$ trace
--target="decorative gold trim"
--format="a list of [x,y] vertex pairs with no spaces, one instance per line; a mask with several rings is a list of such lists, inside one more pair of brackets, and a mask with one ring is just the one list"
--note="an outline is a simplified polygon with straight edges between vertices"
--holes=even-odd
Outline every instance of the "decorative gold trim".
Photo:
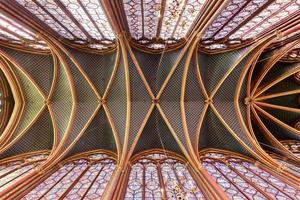
[[187,56],[185,61],[184,68],[182,76],[181,90],[180,97],[180,111],[182,122],[183,132],[184,138],[185,136],[185,141],[187,145],[187,149],[190,154],[191,158],[192,159],[197,163],[198,158],[196,152],[198,151],[195,152],[192,144],[188,128],[186,116],[185,107],[185,95],[187,78],[188,74],[188,70],[189,70],[192,57],[194,53],[194,49],[197,47],[197,43],[199,39],[198,37],[196,38],[195,38],[191,41],[192,45],[188,47],[190,48],[189,51],[186,52]]
[[257,101],[260,101],[269,99],[274,98],[285,96],[296,94],[300,93],[300,89],[295,89],[297,90],[292,90],[284,92],[281,92],[273,94],[260,96],[254,99]]
[[117,155],[113,152],[108,150],[102,149],[96,149],[98,150],[93,150],[80,153],[79,153],[68,158],[64,160],[59,162],[57,165],[64,165],[70,162],[81,159],[85,159],[90,160],[85,157],[87,157],[91,155],[96,154],[103,153],[109,155],[108,159],[109,158],[112,159],[116,161],[117,161],[116,159]]
[[[270,34],[270,36],[263,40],[262,40],[258,43],[257,44],[253,50],[256,50],[251,56],[247,62],[239,78],[234,97],[234,103],[235,111],[237,114],[239,123],[241,127],[241,128],[246,135],[249,140],[255,148],[254,151],[261,157],[257,159],[262,159],[268,164],[272,166],[278,164],[275,164],[273,159],[267,154],[265,152],[260,146],[258,141],[257,140],[252,127],[250,111],[251,111],[249,104],[251,104],[250,91],[250,83],[252,74],[254,69],[254,65],[259,57],[263,51],[273,40],[274,36]],[[240,109],[240,100],[239,100],[243,82],[248,72],[249,72],[248,78],[247,89],[247,95],[245,100],[246,106],[246,111],[248,127],[247,127],[243,118],[243,116]]]
[[187,152],[189,151],[187,151],[182,143],[178,137],[171,124],[170,124],[168,119],[164,113],[163,110],[159,104],[156,104],[156,107],[158,110],[165,123],[170,131],[174,138],[181,150],[187,158],[189,158],[189,154]]
[[145,77],[138,62],[131,49],[131,48],[128,43],[126,39],[124,42],[126,47],[127,47],[129,54],[129,55],[131,58],[134,64],[134,66],[138,72],[140,77],[146,88],[148,92],[148,93],[152,99],[155,99],[155,97]]
[[[66,156],[66,155],[73,147],[84,133],[99,111],[101,107],[101,104],[99,104],[87,122],[83,127],[76,137],[75,138],[70,144],[70,145],[61,152],[61,154],[57,155],[55,159],[54,163],[59,161]],[[62,142],[61,144],[63,144]]]
[[198,82],[202,93],[204,95],[205,99],[209,99],[209,96],[206,89],[205,88],[202,78],[202,77],[199,64],[198,59],[198,55],[196,51],[195,54],[195,71],[197,79]]
[[201,111],[199,120],[197,124],[196,132],[195,137],[196,135],[195,139],[194,144],[195,142],[194,147],[194,151],[198,151],[199,149],[199,143],[201,131],[202,125],[208,109],[210,105],[209,103],[205,103],[203,109]]
[[256,109],[264,116],[271,120],[280,126],[286,129],[292,133],[298,136],[300,135],[300,131],[299,131],[292,127],[286,124],[275,117],[271,115],[255,104],[253,104],[255,108]]
[[[186,52],[188,49],[192,41],[188,41],[187,43],[181,51],[170,71],[168,74],[168,75],[164,81],[158,93],[156,98],[159,99],[160,99],[161,96],[164,90],[168,83],[175,71],[182,59],[186,53]],[[194,33],[194,36],[196,36],[196,33]]]
[[295,81],[299,84],[300,84],[300,71],[296,73],[295,73],[293,77],[294,77]]
[[127,158],[126,162],[127,164],[130,159],[133,152],[140,137],[143,131],[143,130],[147,123],[155,107],[155,104],[152,103],[142,123],[133,141],[131,145],[131,149],[130,147],[128,153],[128,158]]
[[[2,134],[1,137],[2,138],[0,142],[1,144],[1,149],[5,147],[9,143],[17,140],[18,138],[19,140],[19,136],[24,134],[24,132],[30,128],[34,122],[35,122],[36,118],[31,121],[24,129],[20,134],[20,135],[15,138],[10,138],[14,135],[16,128],[17,128],[20,121],[24,116],[23,117],[23,113],[25,109],[25,105],[26,103],[24,94],[22,90],[20,90],[22,101],[23,102],[22,105],[21,117],[18,119],[18,123],[15,124],[13,130],[8,132],[6,128],[5,133]],[[4,59],[8,59],[6,60],[8,61],[3,60],[7,63],[7,65],[11,67],[7,61],[11,63],[15,69],[11,69],[12,71],[15,70],[20,70],[21,73],[33,84],[35,88],[39,93],[44,100],[45,98],[45,96],[39,88],[35,82],[27,73],[16,61],[0,50],[0,54],[2,55]],[[43,105],[37,115],[38,116],[41,111],[44,107]],[[19,87],[20,88],[21,88],[20,84]],[[19,113],[15,113],[18,114],[19,116]]]
[[25,52],[26,53],[30,53],[42,55],[49,55],[51,53],[50,50],[37,49],[25,47],[24,46],[11,43],[2,41],[0,41],[0,46],[4,46],[4,47],[19,51]]
[[276,36],[274,35],[270,35],[270,36],[266,42],[266,43],[259,51],[258,49],[257,56],[253,61],[251,65],[249,70],[249,74],[247,80],[247,97],[250,97],[251,95],[252,90],[251,92],[251,90],[253,85],[252,84],[252,80],[255,67],[255,65],[257,62],[260,56],[263,52],[265,48],[267,48],[270,44],[276,40]]
[[55,151],[59,143],[58,139],[59,135],[58,137],[59,132],[57,122],[56,124],[55,114],[53,110],[52,105],[48,104],[50,105],[46,105],[48,106],[48,110],[51,118],[53,129],[53,144],[50,155]]
[[19,63],[8,54],[4,52],[1,50],[0,49],[0,54],[12,63],[16,69],[21,71],[28,80],[33,84],[35,88],[40,94],[43,98],[45,101],[46,97],[46,96],[39,86],[35,81],[20,64],[21,63]]
[[296,122],[298,123],[295,123],[294,127],[295,129],[300,131],[300,121]]
[[[116,170],[115,169],[115,174],[111,179],[110,185],[106,188],[102,198],[105,199],[112,199],[114,194],[116,190],[116,188],[120,187],[120,183],[119,180],[123,178],[124,174],[124,167],[126,166],[127,154],[128,142],[130,126],[130,113],[131,109],[130,92],[130,85],[128,63],[126,50],[126,46],[124,43],[125,37],[124,33],[120,33],[118,37],[119,39],[120,49],[121,55],[124,60],[125,79],[126,83],[126,96],[127,100],[126,111],[126,118],[125,135],[123,147],[123,149],[120,149],[118,157],[119,157],[119,164]],[[110,115],[109,120],[115,133],[119,136],[119,134],[115,128],[113,120]],[[119,139],[118,142],[120,142]]]
[[58,126],[55,119],[55,116],[51,103],[50,103],[54,94],[58,80],[58,75],[59,61],[52,49],[51,51],[50,49],[53,60],[53,69],[54,67],[53,73],[53,77],[51,86],[50,90],[48,94],[47,101],[48,102],[47,104],[51,119],[53,128],[53,144],[52,149],[50,154],[52,154],[57,147],[59,142],[58,139]]
[[289,70],[277,78],[261,88],[258,88],[258,92],[254,94],[254,98],[258,97],[261,94],[276,84],[288,77],[298,72],[299,70],[300,72],[300,63],[298,63],[296,67],[290,70]]
[[294,108],[283,106],[281,106],[273,104],[262,102],[257,101],[254,103],[261,107],[264,107],[274,109],[285,111],[290,112],[299,113],[300,115],[300,109]]
[[296,156],[285,147],[285,146],[281,144],[281,142],[276,139],[264,124],[257,113],[253,107],[252,106],[252,111],[255,118],[258,123],[258,124],[261,128],[262,132],[264,135],[269,141],[273,146],[280,150],[281,154],[294,160],[298,162],[300,162],[300,158],[299,158]]
[[254,47],[257,47],[259,43],[257,44],[255,44],[251,46],[241,55],[240,56],[234,63],[226,72],[225,74],[217,84],[214,88],[210,95],[211,100],[212,99],[218,91],[220,87],[221,87],[224,82],[228,77],[241,62],[244,59],[256,48]]
[[112,73],[109,80],[104,93],[102,97],[102,99],[106,99],[108,95],[114,79],[119,65],[120,63],[121,51],[120,44],[118,41],[117,46],[117,53],[115,63],[113,68]]
[[230,127],[225,121],[222,117],[218,112],[216,108],[215,108],[213,104],[210,104],[211,107],[214,113],[223,125],[240,144],[248,151],[254,156],[257,158],[260,158],[257,153],[242,141]]
[[15,103],[13,111],[9,120],[5,128],[0,137],[0,143],[4,143],[10,135],[10,133],[14,131],[16,128],[21,118],[24,106],[24,100],[22,91],[20,85],[16,76],[7,60],[5,60],[0,54],[0,67],[3,72],[6,76],[12,92]]
[[62,45],[58,42],[54,40],[52,42],[56,44],[56,46],[58,46],[61,50],[71,61],[75,65],[77,69],[88,83],[88,84],[94,92],[98,99],[101,99],[101,95],[98,92],[96,88],[90,79],[87,75],[86,73],[82,68],[82,66],[78,63],[76,58]]
[[252,89],[251,96],[257,97],[258,95],[262,93],[260,90],[258,94],[256,90],[258,89],[258,88],[263,79],[273,66],[274,66],[276,62],[280,60],[281,57],[283,57],[285,53],[289,51],[296,45],[300,43],[300,40],[298,40],[281,48],[273,55],[272,56],[265,64],[262,70],[258,76],[258,78],[254,85]]
[[2,165],[6,163],[15,161],[16,160],[22,160],[23,158],[33,156],[39,154],[48,154],[51,152],[48,150],[38,150],[40,151],[36,151],[24,153],[13,156],[6,158],[1,159],[0,161],[0,165]]
[[41,168],[45,169],[43,170],[50,169],[53,165],[57,164],[54,162],[56,158],[55,157],[61,153],[61,149],[66,140],[67,139],[71,129],[74,122],[75,117],[77,108],[76,107],[77,103],[77,99],[76,92],[71,74],[67,66],[68,66],[58,47],[52,42],[54,39],[44,37],[46,38],[44,38],[48,45],[53,51],[57,56],[59,60],[61,63],[60,67],[63,67],[63,69],[66,73],[70,88],[72,96],[72,102],[73,100],[72,108],[67,127],[65,131],[65,133],[62,139],[58,145],[55,151],[53,151]]
[[214,182],[211,177],[206,173],[208,172],[203,171],[201,164],[190,157],[189,153],[188,152],[183,145],[180,140],[177,136],[171,125],[168,120],[159,104],[156,105],[162,117],[169,129],[175,140],[185,156],[188,161],[191,165],[196,171],[199,176],[200,176],[202,181],[204,182],[203,187],[208,191],[209,191],[207,195],[211,196],[215,199],[224,199],[224,196],[226,200],[226,198],[224,194],[219,187],[216,186],[212,187],[212,185],[215,185]]
[[[11,139],[13,140],[6,141],[8,142],[2,145],[4,146],[1,147],[0,154],[1,154],[7,150],[11,147],[26,134],[27,131],[31,129],[30,128],[34,125],[41,115],[45,112],[47,112],[46,109],[47,111],[47,106],[45,105],[43,105],[40,110],[39,110],[37,114],[31,122],[15,137]],[[12,136],[13,134],[15,132],[12,132]]]
[[101,105],[103,106],[106,116],[110,125],[112,129],[113,134],[114,136],[117,149],[117,161],[120,162],[121,154],[121,147],[120,143],[119,136],[116,130],[112,117],[108,107],[106,104]]
[[[185,158],[184,156],[180,155],[179,154],[165,149],[165,150],[157,148],[153,148],[155,149],[151,149],[140,152],[131,157],[130,160],[129,164],[132,165],[137,161],[141,159],[143,159],[141,158],[150,154],[161,154],[165,155],[165,153],[168,157],[169,158],[177,160],[183,163],[189,163]],[[147,158],[147,159],[152,160],[151,158]]]
[[51,87],[48,93],[47,101],[50,102],[52,98],[55,91],[55,88],[58,81],[58,75],[59,61],[57,57],[53,51],[51,49],[51,53],[53,61],[53,76],[52,80]]
[[120,40],[120,45],[122,50],[122,54],[124,59],[124,65],[125,77],[126,95],[127,100],[126,107],[126,121],[125,132],[123,148],[121,158],[120,163],[126,162],[127,156],[128,146],[128,142],[130,131],[130,125],[131,107],[131,97],[130,92],[131,94],[130,87],[130,76],[128,66],[128,56],[126,51],[125,36],[123,35],[121,35]]

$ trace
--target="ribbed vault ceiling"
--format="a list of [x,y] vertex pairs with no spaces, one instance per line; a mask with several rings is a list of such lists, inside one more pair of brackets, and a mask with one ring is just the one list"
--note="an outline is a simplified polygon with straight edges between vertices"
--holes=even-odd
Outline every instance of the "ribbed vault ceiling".
[[80,0],[76,1],[58,0],[49,1],[35,0],[17,0],[0,4],[3,11],[0,16],[1,42],[0,52],[1,58],[1,70],[11,73],[10,81],[15,101],[14,114],[10,119],[13,123],[6,127],[0,138],[0,157],[2,158],[36,150],[50,149],[51,153],[43,168],[47,169],[63,159],[72,155],[89,150],[104,149],[115,152],[118,156],[118,162],[123,163],[128,161],[132,155],[154,148],[163,148],[183,155],[191,162],[197,162],[198,151],[207,148],[220,148],[242,153],[273,164],[278,164],[264,152],[263,148],[276,148],[281,153],[296,161],[300,160],[279,141],[286,140],[299,140],[300,133],[299,128],[300,111],[299,106],[299,46],[300,38],[290,33],[294,31],[290,26],[299,21],[299,1],[271,0],[257,0],[249,1],[235,0],[223,2],[219,1],[164,0],[150,1],[94,1]]

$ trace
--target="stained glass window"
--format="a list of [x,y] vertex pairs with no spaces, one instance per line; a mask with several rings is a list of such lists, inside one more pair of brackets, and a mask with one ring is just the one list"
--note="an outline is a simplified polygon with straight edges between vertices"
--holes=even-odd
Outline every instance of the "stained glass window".
[[219,39],[224,37],[231,31],[235,28],[245,20],[254,12],[264,5],[264,4],[269,1],[265,0],[257,0],[253,1],[239,0],[233,0],[229,1],[225,8],[224,8],[213,22],[208,28],[206,32],[205,31],[204,39],[208,39],[209,38],[214,40]]
[[236,32],[229,37],[230,39],[239,38],[245,39],[252,38],[256,36],[261,33],[261,32],[266,30],[277,23],[281,21],[285,18],[291,16],[300,10],[300,1],[298,0],[276,0],[271,4],[264,9],[264,10],[254,17],[243,26],[239,28]]
[[57,170],[25,196],[23,199],[37,199],[41,198],[46,199],[58,199],[63,197],[69,199],[79,199],[83,198],[90,199],[100,199],[109,181],[116,166],[116,163],[113,157],[107,154],[101,153],[95,153],[83,158],[68,161],[60,166]]
[[186,199],[204,199],[203,195],[197,184],[190,173],[187,166],[183,161],[179,160],[174,157],[166,156],[164,154],[157,153],[153,154],[150,154],[139,157],[139,159],[132,161],[125,197],[124,199],[128,200],[137,199],[179,199],[177,198]]
[[83,44],[90,48],[99,49],[105,49],[114,43],[115,37],[107,18],[101,6],[100,1],[96,0],[82,0],[78,1],[68,0],[17,0],[17,2],[46,24],[65,39],[74,41],[78,44]]
[[[244,0],[230,0],[224,7],[205,31],[201,44],[208,49],[223,49],[230,45],[234,45],[242,43],[244,41],[251,40],[276,27],[282,22],[300,13],[300,0],[276,0],[272,1],[266,0],[254,0],[250,1]],[[211,46],[213,44],[216,46]]]
[[[299,62],[300,60],[300,44],[297,45],[291,50],[284,55],[281,59],[282,61],[293,62],[293,61],[295,62]],[[300,76],[300,74],[298,71],[298,76]],[[294,76],[297,76],[297,72],[296,75]]]
[[290,173],[294,174],[296,176],[300,177],[300,169],[295,162],[297,161],[294,161],[287,159],[289,158],[273,153],[269,153],[271,157],[275,159],[285,167],[288,169]]
[[45,161],[47,157],[47,154],[43,153],[36,153],[38,154],[20,156],[16,158],[7,160],[0,164],[0,191],[2,191],[30,173],[33,169]]
[[290,151],[298,157],[300,158],[300,141],[286,140],[288,141],[281,141],[282,144]]
[[215,152],[203,153],[205,154],[200,155],[200,160],[203,166],[207,171],[232,199],[289,199],[300,198],[300,191],[294,186],[290,185],[283,181],[285,179],[268,169],[264,167],[260,167],[256,165],[251,161],[247,159],[237,156],[233,156],[232,153],[225,152],[223,153]]
[[193,24],[194,24],[197,18],[201,13],[201,9],[206,0],[146,0],[142,1],[134,0],[123,0],[123,4],[131,37],[136,41],[141,44],[148,44],[147,47],[153,49],[159,49],[164,48],[164,44],[173,44],[186,37]]
[[7,16],[2,13],[0,13],[0,40],[13,44],[18,44],[24,46],[33,48],[38,49],[48,49],[47,45],[42,41],[38,39],[36,34],[27,28],[22,25],[18,23],[14,20]]

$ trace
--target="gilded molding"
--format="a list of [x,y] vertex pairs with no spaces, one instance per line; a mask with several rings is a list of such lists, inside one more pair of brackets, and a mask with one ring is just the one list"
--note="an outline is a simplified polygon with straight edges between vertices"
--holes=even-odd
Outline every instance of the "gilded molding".
[[[22,111],[19,112],[21,113],[13,113],[12,116],[16,115],[20,115],[21,116],[18,120],[18,122],[14,124],[10,124],[10,121],[7,127],[7,128],[1,136],[0,144],[3,151],[7,149],[5,146],[10,146],[22,136],[34,123],[37,119],[37,116],[39,116],[44,108],[44,106],[42,106],[35,117],[21,132],[16,138],[11,138],[15,132],[16,128],[17,128],[20,121],[24,116],[25,104],[28,104],[25,100],[24,92],[20,89],[22,88],[19,82],[17,82],[20,93],[14,93],[16,94],[21,94],[21,99],[23,100],[19,101],[19,96],[14,96],[17,105],[15,106],[18,106],[19,102],[21,102],[22,107]],[[8,55],[2,51],[0,49],[0,54],[8,61],[3,61],[11,68],[13,67],[9,65],[8,60],[16,69],[21,71],[21,72],[33,85],[43,99],[45,100],[45,96],[39,87],[36,83],[26,71],[13,59]],[[15,86],[16,85],[12,85],[13,94],[14,92]],[[10,129],[10,126],[14,126],[13,130]],[[14,72],[15,79],[17,79],[16,75]],[[12,72],[15,69],[11,69]],[[11,77],[10,75],[9,78]]]
[[270,142],[275,148],[279,149],[281,153],[285,156],[294,160],[298,162],[300,162],[300,158],[299,158],[293,154],[289,151],[288,150],[281,142],[276,139],[264,124],[255,110],[256,109],[252,109],[253,114],[258,124],[261,128],[262,132],[264,135]]
[[14,131],[18,124],[20,120],[22,112],[23,112],[24,104],[23,91],[22,93],[21,87],[18,80],[9,63],[0,55],[0,67],[3,72],[6,76],[12,92],[15,103],[14,109],[12,114],[9,120],[7,125],[2,133],[1,137],[0,138],[0,143],[1,143],[5,142],[10,135],[10,133]]
[[271,120],[280,126],[286,129],[292,133],[298,136],[300,135],[300,131],[299,131],[283,122],[275,117],[271,115],[258,106],[254,104],[254,108],[260,113],[264,116]]
[[258,78],[254,84],[254,85],[251,92],[251,96],[257,97],[258,95],[262,93],[262,89],[257,92],[259,86],[263,79],[270,70],[273,66],[274,68],[275,63],[279,61],[281,57],[283,57],[285,53],[289,51],[296,45],[300,43],[300,40],[298,40],[294,42],[283,47],[276,51],[274,55],[269,59],[267,61],[264,66],[262,71],[258,76]]

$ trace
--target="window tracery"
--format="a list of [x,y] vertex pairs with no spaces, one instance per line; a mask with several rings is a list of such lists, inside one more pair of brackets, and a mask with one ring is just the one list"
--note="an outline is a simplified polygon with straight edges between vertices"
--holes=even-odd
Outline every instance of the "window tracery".
[[116,162],[112,155],[104,153],[94,153],[87,156],[83,156],[67,161],[63,164],[53,173],[47,178],[26,195],[23,199],[57,199],[63,197],[67,199],[82,199],[80,198],[94,199],[98,198],[100,199],[113,173],[116,166]]
[[[284,62],[299,62],[300,60],[300,44],[296,45],[295,45],[293,49],[292,49],[283,56],[280,60]],[[298,72],[294,74],[295,80],[299,82],[300,84],[300,73]]]
[[300,1],[294,0],[293,1],[287,0],[276,0],[275,2],[271,4],[267,7],[264,10],[254,17],[243,26],[239,28],[236,32],[229,37],[231,39],[237,38],[241,38],[242,40],[252,38],[257,36],[261,33],[285,18],[292,15],[298,11],[299,11],[300,5]]
[[51,0],[47,1],[41,0],[17,0],[18,3],[46,24],[63,38],[70,41],[74,41],[78,45],[101,50],[113,47],[115,37],[107,18],[101,5],[99,0],[82,0],[78,1],[64,0]]
[[48,156],[48,154],[47,153],[39,152],[41,153],[37,153],[29,155],[22,155],[19,157],[8,160],[0,164],[0,191],[2,191],[10,186],[28,174],[38,166],[44,162]]
[[14,20],[7,16],[2,13],[0,13],[0,31],[1,29],[0,36],[0,41],[11,44],[17,45],[21,45],[26,47],[30,47],[34,49],[36,49],[47,50],[48,48],[44,41],[40,40],[36,34],[27,28],[22,25],[18,23]]
[[295,155],[300,158],[300,142],[295,140],[296,141],[291,140],[287,140],[285,141],[281,141],[282,144],[290,151]]
[[158,153],[149,153],[151,154],[146,154],[133,161],[131,166],[130,171],[125,197],[126,200],[133,199],[165,199],[163,198],[172,199],[204,199],[204,197],[196,182],[190,173],[186,163],[183,162],[183,161],[170,156]]
[[214,20],[207,28],[202,39],[201,44],[205,49],[214,50],[218,50],[225,49],[230,46],[234,46],[251,41],[265,33],[269,30],[276,28],[282,21],[286,21],[293,16],[297,15],[300,11],[300,0],[276,0],[272,1],[264,0],[255,0],[251,1],[241,0],[230,0],[227,4]]
[[247,0],[239,1],[233,0],[228,3],[228,4],[224,9],[219,15],[215,21],[210,25],[204,36],[204,39],[210,39],[208,38],[215,40],[223,38],[228,34],[235,28],[245,20],[254,12],[264,5],[264,4],[268,2],[267,0],[245,1]]
[[172,45],[180,42],[183,38],[187,37],[189,31],[199,15],[201,14],[201,10],[206,0],[153,0],[146,0],[142,1],[134,0],[123,0],[123,5],[131,37],[138,43],[144,45],[150,49],[161,49],[165,47],[165,44]]
[[203,166],[208,172],[230,197],[234,199],[276,199],[280,198],[283,199],[287,199],[300,198],[300,193],[295,186],[290,185],[283,181],[283,177],[274,173],[266,168],[261,166],[258,166],[253,162],[247,159],[224,152],[212,151],[213,152],[204,153],[200,156],[200,160]]
[[291,161],[286,157],[284,157],[280,155],[273,153],[269,153],[270,156],[275,159],[285,167],[288,168],[289,172],[296,176],[300,177],[300,168],[293,162],[295,161]]

